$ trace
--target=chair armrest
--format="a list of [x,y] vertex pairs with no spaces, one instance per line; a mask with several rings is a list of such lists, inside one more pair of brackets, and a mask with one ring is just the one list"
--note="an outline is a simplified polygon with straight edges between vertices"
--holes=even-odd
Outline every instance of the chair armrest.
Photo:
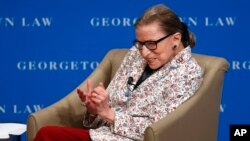
[[48,107],[30,115],[29,114],[27,125],[27,139],[28,141],[32,141],[36,134],[39,129],[44,126],[51,125],[63,126],[76,127],[82,127],[82,118],[85,112],[85,108],[81,106],[80,101],[75,91],[72,92],[72,93],[58,102]]
[[[165,140],[176,141],[190,140],[195,141],[209,141],[216,140],[217,130],[217,122],[219,110],[219,99],[220,101],[219,95],[215,99],[212,94],[202,94],[200,93],[195,95],[185,102],[173,112],[169,114],[165,117],[150,126],[146,128],[145,133],[145,141],[161,141]],[[209,109],[208,103],[210,103],[205,101],[212,98],[214,101],[215,106],[211,106],[211,109]],[[210,122],[210,125],[205,124],[206,122]]]
[[[81,102],[77,94],[76,89],[69,94],[65,97],[63,98],[59,101],[52,105],[35,113],[30,114],[28,118],[27,127],[27,139],[28,141],[32,141],[36,134],[39,129],[44,126],[51,125],[61,126],[78,127],[82,127],[82,119],[85,112],[85,108],[81,106]],[[111,67],[108,67],[109,63],[105,61],[91,74],[89,78],[92,80],[93,84],[94,87],[98,85],[99,82],[104,82],[104,84],[108,84],[109,77],[109,74],[105,74],[106,71],[101,68],[107,68],[105,67],[109,68]],[[77,87],[82,89],[86,91],[87,87],[86,81],[85,81]],[[107,65],[106,67],[102,65]]]
[[[76,127],[82,127],[82,119],[85,112],[83,111],[86,109],[81,106],[81,102],[77,94],[76,89],[69,94],[65,97],[61,99],[61,100],[50,106],[35,113],[33,113],[28,117],[27,128],[27,139],[28,141],[32,141],[36,134],[39,129],[44,126],[51,125],[63,126]],[[109,77],[110,74],[106,74],[111,67],[110,68],[110,63],[106,60],[100,64],[100,66],[88,77],[92,80],[94,88],[96,86],[97,86],[99,82],[104,82],[105,86],[107,85],[110,78]],[[87,89],[87,85],[85,80],[84,82],[77,87],[82,89],[85,90]]]
[[[81,106],[81,102],[77,94],[76,89],[56,103],[48,107],[30,115],[29,115],[27,123],[27,139],[28,141],[32,141],[36,134],[39,129],[44,126],[49,125],[65,126],[82,128],[82,120],[83,116],[85,113],[86,109]],[[110,51],[109,51],[100,64],[95,70],[88,78],[92,80],[93,84],[93,87],[95,87],[100,83],[98,82],[103,82],[106,88],[115,73],[127,51],[126,49],[114,49]],[[82,89],[86,91],[87,89],[87,85],[85,80],[84,82],[77,87]]]

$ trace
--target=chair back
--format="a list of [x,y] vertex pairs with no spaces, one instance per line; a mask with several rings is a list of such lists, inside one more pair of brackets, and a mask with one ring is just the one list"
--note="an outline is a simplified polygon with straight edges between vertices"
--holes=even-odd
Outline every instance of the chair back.
[[222,93],[223,84],[225,72],[227,71],[229,66],[227,61],[223,58],[217,57],[198,54],[191,54],[196,59],[198,63],[204,70],[204,78],[202,84],[196,93],[188,100],[181,105],[173,112],[169,114],[164,118],[155,123],[148,127],[145,131],[145,141],[159,141],[163,139],[166,139],[174,141],[181,141],[185,140],[196,141],[213,141],[217,140],[218,125],[220,109],[220,105]]

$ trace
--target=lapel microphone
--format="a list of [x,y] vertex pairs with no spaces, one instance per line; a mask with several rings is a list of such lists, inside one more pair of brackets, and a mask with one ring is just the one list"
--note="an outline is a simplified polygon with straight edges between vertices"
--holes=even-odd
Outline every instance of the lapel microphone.
[[[128,77],[127,86],[128,89],[131,93],[133,91],[135,86],[137,85],[132,82],[134,81],[133,77]],[[128,96],[130,95],[128,91],[126,94],[125,92],[125,96],[128,97],[130,97]],[[134,87],[131,87],[132,86]]]
[[134,80],[133,77],[129,77],[127,83],[127,84],[132,85],[136,85],[134,84],[133,83]]

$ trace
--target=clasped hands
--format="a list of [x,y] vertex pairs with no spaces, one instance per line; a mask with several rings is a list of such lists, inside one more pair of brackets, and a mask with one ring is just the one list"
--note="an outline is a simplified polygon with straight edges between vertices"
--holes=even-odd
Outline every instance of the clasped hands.
[[113,110],[110,108],[109,103],[109,95],[105,89],[105,88],[102,82],[100,82],[96,88],[93,88],[93,85],[91,80],[89,78],[87,81],[87,91],[84,91],[80,89],[77,89],[77,92],[79,97],[86,107],[89,113],[93,115],[98,115],[103,119],[109,122],[109,123],[113,123],[115,115]]

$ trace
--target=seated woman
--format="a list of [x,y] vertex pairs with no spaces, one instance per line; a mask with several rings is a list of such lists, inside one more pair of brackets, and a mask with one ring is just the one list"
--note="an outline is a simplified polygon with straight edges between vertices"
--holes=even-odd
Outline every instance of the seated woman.
[[195,45],[194,34],[190,32],[185,24],[181,22],[178,16],[170,9],[163,5],[157,5],[146,10],[142,16],[136,21],[135,25],[136,38],[133,43],[134,46],[129,50],[117,72],[106,90],[101,82],[96,88],[93,88],[91,80],[87,81],[88,91],[78,90],[78,94],[83,104],[87,108],[87,112],[83,118],[83,123],[84,129],[80,129],[65,127],[47,126],[40,129],[34,141],[53,140],[85,140],[102,141],[111,140],[115,141],[120,140],[124,141],[137,140],[143,140],[146,127],[173,112],[179,106],[193,95],[199,87],[202,81],[203,71],[196,61],[191,55],[191,48]]

